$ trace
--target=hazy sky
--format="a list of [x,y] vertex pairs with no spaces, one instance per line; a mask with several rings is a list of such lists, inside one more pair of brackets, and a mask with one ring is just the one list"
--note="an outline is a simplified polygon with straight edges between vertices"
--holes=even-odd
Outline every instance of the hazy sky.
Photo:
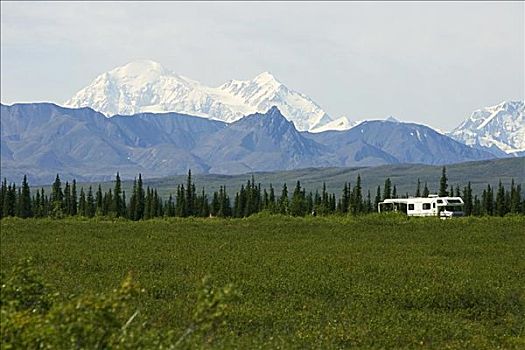
[[401,120],[420,122],[445,130],[455,127],[475,109],[512,99],[525,99],[525,7],[523,2],[457,2],[416,3],[342,2],[199,3],[79,2],[70,3],[10,2],[1,1],[1,103],[48,101],[62,103],[102,72],[137,59],[152,59],[177,73],[216,87],[228,79],[250,79],[262,71],[270,71],[287,86],[308,95],[335,118],[346,114],[351,120],[379,118],[392,115]]

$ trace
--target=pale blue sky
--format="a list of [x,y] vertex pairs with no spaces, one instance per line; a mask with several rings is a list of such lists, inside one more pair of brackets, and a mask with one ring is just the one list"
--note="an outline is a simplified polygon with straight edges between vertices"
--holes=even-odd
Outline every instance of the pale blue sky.
[[210,85],[218,85],[230,79],[250,79],[262,71],[270,71],[286,85],[308,95],[335,118],[345,114],[352,120],[378,118],[392,115],[401,120],[420,122],[445,130],[451,130],[475,109],[512,99],[523,99],[525,92],[525,8],[523,2],[440,2],[432,3],[348,2],[195,3],[84,2],[18,3],[1,1],[1,103],[41,101],[63,102],[101,73],[136,59],[151,59],[180,74]]

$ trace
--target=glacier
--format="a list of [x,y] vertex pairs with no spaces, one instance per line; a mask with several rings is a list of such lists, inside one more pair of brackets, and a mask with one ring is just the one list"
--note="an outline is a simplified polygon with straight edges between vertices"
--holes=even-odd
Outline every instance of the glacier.
[[311,131],[322,128],[329,124],[334,128],[342,130],[350,128],[352,124],[348,121],[333,123],[334,119],[309,97],[286,86],[278,80],[269,72],[263,72],[251,80],[231,80],[217,87],[209,87],[196,81],[172,72],[156,62],[149,60],[141,60],[132,62],[99,75],[87,86],[76,93],[72,98],[65,102],[64,106],[74,108],[89,107],[108,116],[119,115],[130,115],[147,112],[157,113],[168,112],[182,113],[231,123],[253,113],[264,113],[273,106],[277,106],[282,113],[301,131]]

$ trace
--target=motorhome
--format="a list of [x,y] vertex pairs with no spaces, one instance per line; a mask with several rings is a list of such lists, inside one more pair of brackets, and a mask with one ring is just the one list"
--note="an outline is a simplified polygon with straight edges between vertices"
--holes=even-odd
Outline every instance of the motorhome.
[[427,197],[420,197],[398,198],[386,199],[378,204],[378,212],[392,211],[405,213],[409,216],[437,216],[444,219],[459,216],[463,216],[463,207],[464,203],[461,197],[440,197],[437,195],[430,195]]

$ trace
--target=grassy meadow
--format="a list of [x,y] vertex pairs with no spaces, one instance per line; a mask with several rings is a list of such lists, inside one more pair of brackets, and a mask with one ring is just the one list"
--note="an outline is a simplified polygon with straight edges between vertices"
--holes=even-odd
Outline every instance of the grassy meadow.
[[244,219],[161,219],[142,222],[77,219],[3,219],[0,223],[1,272],[5,275],[21,260],[31,257],[36,273],[64,300],[87,293],[101,293],[116,289],[129,272],[144,291],[132,306],[140,311],[137,318],[159,332],[172,331],[181,335],[190,323],[196,303],[196,292],[206,275],[216,288],[232,283],[238,296],[229,302],[224,314],[224,323],[218,327],[214,338],[201,346],[215,348],[303,348],[495,349],[524,349],[525,343],[525,217],[475,217],[443,221],[435,218],[408,218],[400,216],[328,217],[295,218],[260,214]]

